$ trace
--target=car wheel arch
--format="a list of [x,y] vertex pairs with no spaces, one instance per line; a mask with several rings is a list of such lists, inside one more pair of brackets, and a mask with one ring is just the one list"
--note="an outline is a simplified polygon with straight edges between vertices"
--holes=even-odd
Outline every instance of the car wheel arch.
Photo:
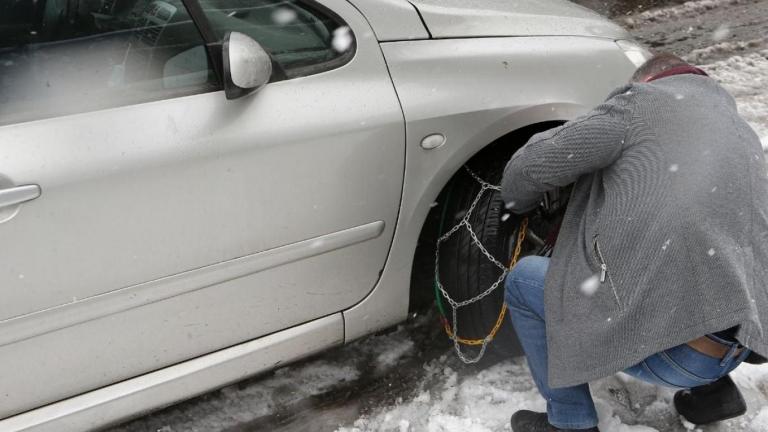
[[[428,308],[434,298],[433,289],[434,259],[436,239],[440,236],[441,203],[452,193],[460,193],[451,188],[459,176],[466,176],[465,166],[482,169],[482,161],[492,158],[499,158],[506,161],[535,134],[563,124],[567,120],[548,120],[529,124],[507,132],[485,145],[453,169],[449,179],[442,184],[439,192],[432,202],[432,206],[421,222],[416,248],[412,259],[411,280],[409,291],[409,312],[419,311]],[[444,231],[451,227],[442,227]]]

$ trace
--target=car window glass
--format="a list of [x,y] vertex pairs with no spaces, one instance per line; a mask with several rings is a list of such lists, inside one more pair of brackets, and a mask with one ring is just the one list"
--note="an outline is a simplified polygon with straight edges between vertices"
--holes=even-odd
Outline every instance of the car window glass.
[[227,32],[234,31],[244,33],[261,44],[269,53],[288,78],[303,76],[335,68],[347,62],[354,53],[355,46],[353,34],[349,28],[337,15],[315,3],[306,1],[286,0],[201,0],[200,4],[216,36],[222,41]]
[[214,90],[220,87],[199,32],[180,0],[48,0],[40,1],[2,2],[0,9],[0,124],[5,124],[145,102]]

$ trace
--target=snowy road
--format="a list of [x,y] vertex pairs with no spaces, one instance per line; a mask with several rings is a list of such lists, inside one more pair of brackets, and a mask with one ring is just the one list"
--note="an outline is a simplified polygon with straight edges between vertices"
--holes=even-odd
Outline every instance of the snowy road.
[[[383,431],[476,432],[509,431],[509,414],[519,409],[543,410],[545,404],[534,388],[523,359],[502,360],[481,370],[463,365],[454,356],[436,325],[434,315],[415,317],[389,334],[373,336],[263,377],[254,378],[111,429],[110,432],[135,432],[139,431],[182,432],[328,431],[351,432]],[[626,14],[633,8],[631,0],[612,5],[616,20],[631,30],[636,37],[654,48],[673,51],[700,65],[723,84],[736,98],[741,112],[768,146],[768,0],[701,0],[648,11]],[[593,383],[593,392],[600,415],[602,432],[675,432],[695,429],[682,423],[671,407],[672,390],[659,389],[619,374]],[[717,425],[699,428],[703,432],[748,431],[768,432],[768,366],[742,365],[733,375],[747,398],[750,411],[745,416]],[[583,4],[598,5],[594,0],[584,0]]]
[[701,0],[676,6],[652,10],[632,15],[617,17],[616,21],[623,25],[631,31],[635,38],[653,49],[658,49],[672,52],[698,64],[703,64],[731,57],[736,54],[742,55],[758,51],[766,47],[768,35],[768,2],[764,0]]

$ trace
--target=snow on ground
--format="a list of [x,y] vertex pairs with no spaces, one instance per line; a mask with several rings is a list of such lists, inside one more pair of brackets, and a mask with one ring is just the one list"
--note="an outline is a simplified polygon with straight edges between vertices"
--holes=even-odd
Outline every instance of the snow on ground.
[[[402,388],[409,388],[412,384],[408,378],[409,370],[420,371],[423,356],[430,355],[423,347],[435,337],[434,317],[415,317],[387,334],[370,336],[352,344],[334,349],[313,358],[223,388],[219,390],[109,429],[110,432],[200,432],[223,431],[232,432],[279,431],[328,431],[347,420],[352,421],[358,417],[363,405],[362,401],[376,406],[388,404],[395,401]],[[406,371],[394,386],[392,381],[400,369]],[[441,343],[437,350],[445,351],[446,345]],[[364,397],[372,393],[376,397]]]
[[222,431],[242,425],[246,425],[264,416],[272,416],[287,408],[301,403],[332,388],[357,379],[361,370],[349,362],[324,359],[302,364],[302,367],[288,367],[277,370],[272,376],[254,378],[259,381],[257,385],[249,385],[249,381],[226,387],[219,391],[180,405],[172,407],[154,416],[148,416],[109,430],[113,432],[124,431],[194,432]]
[[768,47],[768,0],[699,0],[615,18],[618,22],[623,25],[632,33],[633,37],[650,48],[683,56],[696,63],[709,63],[737,55],[745,55]]
[[[515,411],[521,409],[544,411],[545,403],[536,390],[523,359],[506,360],[476,373],[458,372],[445,364],[450,363],[450,353],[424,365],[424,380],[414,384],[412,396],[391,406],[385,407],[357,420],[351,425],[338,428],[336,432],[365,432],[372,431],[413,432],[417,431],[436,432],[489,432],[509,430],[509,417]],[[766,393],[768,386],[768,366],[743,365],[732,374],[748,401],[749,411],[747,415],[715,425],[696,428],[684,422],[674,411],[672,404],[673,390],[650,385],[623,374],[618,374],[593,383],[591,387],[600,419],[600,429],[604,432],[679,432],[696,429],[702,432],[719,432],[734,431],[765,432],[768,428],[768,409]]]
[[694,17],[713,9],[720,7],[725,7],[746,2],[746,0],[699,0],[697,1],[690,1],[686,2],[681,5],[674,5],[650,10],[633,15],[622,19],[621,22],[633,27],[647,22],[668,21],[685,17]]
[[737,102],[740,114],[748,121],[761,139],[765,150],[768,150],[768,49],[742,56],[734,56],[724,60],[702,66],[708,73],[716,79],[733,95]]
[[[687,55],[683,56],[685,60],[691,63],[696,64],[706,63],[708,59],[721,57],[725,54],[731,54],[764,46],[768,40],[768,37],[764,36],[762,37],[745,41],[722,42],[702,48],[692,49]],[[732,58],[741,58],[741,56],[730,57]]]

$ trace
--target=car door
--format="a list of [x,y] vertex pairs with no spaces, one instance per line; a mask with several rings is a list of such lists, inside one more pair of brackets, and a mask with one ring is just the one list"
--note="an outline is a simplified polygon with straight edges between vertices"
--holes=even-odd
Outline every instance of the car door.
[[[204,2],[169,0],[114,0],[90,2],[53,1],[29,3],[41,9],[17,15],[42,17],[0,43],[0,304],[0,418],[337,312],[360,301],[372,289],[385,262],[398,209],[404,170],[404,121],[378,45],[365,19],[343,0],[224,0]],[[254,95],[226,101],[221,85],[217,46],[227,30],[246,32],[272,53],[277,72],[273,81]],[[204,41],[184,5],[198,5],[216,39]],[[13,23],[0,23],[9,33]]]

